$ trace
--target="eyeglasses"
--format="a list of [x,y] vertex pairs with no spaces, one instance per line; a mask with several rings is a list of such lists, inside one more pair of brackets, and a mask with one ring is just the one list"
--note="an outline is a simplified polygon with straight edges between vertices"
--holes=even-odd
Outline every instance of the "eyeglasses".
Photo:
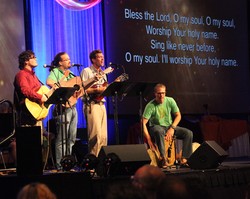
[[70,61],[70,59],[65,59],[67,60],[62,60],[63,62],[66,61]]

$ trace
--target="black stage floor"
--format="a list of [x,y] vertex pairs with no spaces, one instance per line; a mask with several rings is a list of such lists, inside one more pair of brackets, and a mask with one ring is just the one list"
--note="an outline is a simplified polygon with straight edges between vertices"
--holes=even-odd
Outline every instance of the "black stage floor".
[[[115,183],[128,182],[130,179],[130,175],[115,175],[111,177],[101,177],[90,175],[89,172],[76,171],[72,172],[56,172],[53,170],[45,170],[42,175],[28,176],[20,176],[16,174],[15,169],[0,170],[0,198],[7,199],[15,199],[20,188],[29,183],[34,182],[41,182],[47,184],[56,195],[57,195],[58,199],[77,199],[81,198],[88,199],[100,199],[104,198],[109,186]],[[219,198],[234,199],[243,199],[245,195],[246,186],[250,183],[250,158],[236,158],[232,159],[226,158],[219,167],[215,169],[199,170],[193,170],[189,168],[174,168],[162,170],[168,175],[175,175],[184,179],[195,193],[196,198],[204,198],[205,195],[210,194],[211,198],[215,199]]]

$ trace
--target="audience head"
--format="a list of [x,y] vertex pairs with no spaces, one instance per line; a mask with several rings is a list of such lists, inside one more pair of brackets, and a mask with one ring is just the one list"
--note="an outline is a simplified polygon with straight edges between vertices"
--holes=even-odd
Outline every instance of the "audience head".
[[18,194],[17,199],[56,199],[56,195],[48,188],[48,186],[42,183],[32,183],[23,187]]
[[148,195],[154,194],[157,188],[160,183],[165,177],[165,175],[163,171],[158,167],[150,165],[145,165],[141,167],[135,172],[135,173],[132,179],[134,181],[132,181],[134,186],[143,190]]
[[119,182],[118,183],[110,185],[110,186],[107,192],[106,199],[145,199],[145,196],[143,192],[137,190],[139,189],[131,184],[132,183]]
[[183,179],[186,183],[187,188],[190,196],[192,199],[201,199],[199,198],[206,199],[211,199],[212,197],[210,193],[206,188],[206,184],[204,180],[196,177],[195,176],[191,176]]
[[172,199],[190,199],[188,189],[185,182],[180,177],[174,176],[165,176],[167,177],[163,180],[161,182],[156,192],[156,199],[161,199],[165,198]]

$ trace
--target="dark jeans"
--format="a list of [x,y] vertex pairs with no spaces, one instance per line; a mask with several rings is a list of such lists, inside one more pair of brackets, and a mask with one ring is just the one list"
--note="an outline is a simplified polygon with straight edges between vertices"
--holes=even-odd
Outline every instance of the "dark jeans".
[[[182,157],[185,158],[189,158],[192,153],[192,146],[193,136],[193,132],[186,128],[181,127],[177,126],[175,130],[175,133],[176,139],[180,139],[183,140]],[[166,158],[165,151],[165,140],[164,142],[166,131],[167,131],[169,127],[166,127],[158,125],[154,125],[149,128],[149,132],[151,137],[154,141],[158,147],[161,155],[162,157]]]

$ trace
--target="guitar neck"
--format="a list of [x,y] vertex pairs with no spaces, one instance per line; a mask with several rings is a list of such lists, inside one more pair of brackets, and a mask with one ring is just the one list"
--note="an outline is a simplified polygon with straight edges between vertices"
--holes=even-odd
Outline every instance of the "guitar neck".
[[87,79],[87,80],[83,82],[84,89],[86,90],[92,86],[93,86],[96,81],[97,81],[96,78],[97,77],[92,77],[94,78]]

